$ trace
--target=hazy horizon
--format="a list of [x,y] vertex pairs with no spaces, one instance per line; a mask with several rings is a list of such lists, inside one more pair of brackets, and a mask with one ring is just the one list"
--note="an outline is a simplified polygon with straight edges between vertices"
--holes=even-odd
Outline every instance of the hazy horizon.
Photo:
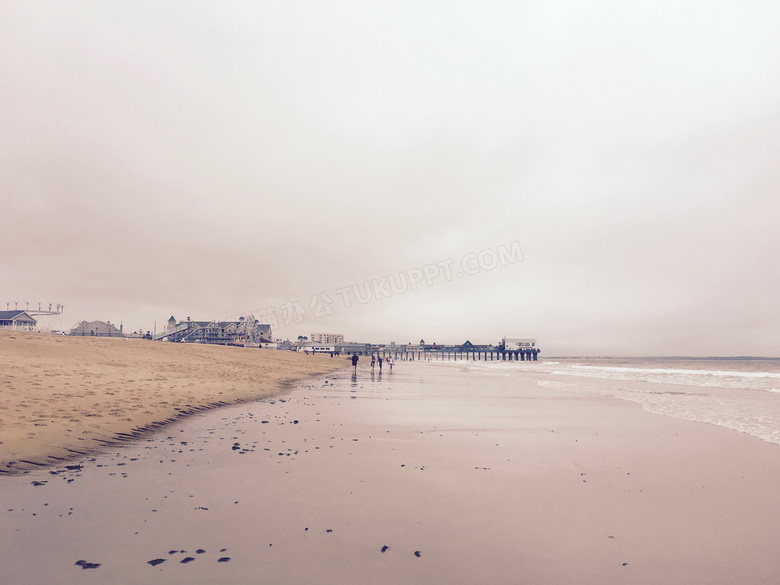
[[544,356],[780,356],[780,271],[777,266],[780,168],[780,72],[776,65],[780,5],[754,0],[732,5],[675,1],[633,6],[604,1],[527,3],[432,2],[116,2],[98,2],[32,2],[0,4],[0,214],[0,311],[14,301],[66,305],[55,325],[66,330],[82,320],[122,322],[125,331],[163,329],[168,318],[219,321],[251,313],[272,324],[275,337],[292,338],[317,332],[342,333],[348,340],[382,342],[496,343],[501,337],[536,337]]

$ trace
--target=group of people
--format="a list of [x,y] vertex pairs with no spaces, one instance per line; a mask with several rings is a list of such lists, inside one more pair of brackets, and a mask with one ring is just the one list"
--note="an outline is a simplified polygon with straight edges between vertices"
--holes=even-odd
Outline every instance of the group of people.
[[[383,366],[383,357],[374,355],[372,353],[371,362],[372,373],[373,372],[376,364],[378,363],[380,374]],[[392,356],[387,356],[389,357],[384,358],[384,362],[386,362],[392,372],[394,362]]]
[[[394,363],[392,356],[389,356],[385,358],[372,354],[371,359],[371,365],[372,373],[374,372],[376,364],[378,363],[380,373],[382,372],[383,362],[387,363],[388,366],[391,372],[392,371]],[[353,368],[353,373],[357,373],[356,372],[357,365],[359,358],[357,354],[353,354],[352,359],[351,357]]]

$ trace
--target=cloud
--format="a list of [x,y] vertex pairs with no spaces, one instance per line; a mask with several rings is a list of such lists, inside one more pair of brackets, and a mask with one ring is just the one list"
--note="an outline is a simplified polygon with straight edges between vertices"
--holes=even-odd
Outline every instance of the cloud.
[[494,5],[460,2],[442,12],[438,3],[167,4],[136,2],[3,4],[0,12],[0,70],[0,203],[5,221],[0,238],[3,300],[62,301],[73,319],[124,319],[128,329],[149,329],[172,314],[209,319],[300,300],[307,308],[312,296],[395,273],[519,240],[526,255],[524,263],[344,310],[281,330],[292,337],[328,326],[354,339],[493,340],[502,334],[535,336],[562,351],[577,353],[732,353],[733,339],[751,339],[750,351],[766,355],[780,352],[772,333],[780,322],[772,295],[780,279],[774,268],[778,133],[777,6],[756,1],[736,6],[664,2],[640,7],[603,2]]

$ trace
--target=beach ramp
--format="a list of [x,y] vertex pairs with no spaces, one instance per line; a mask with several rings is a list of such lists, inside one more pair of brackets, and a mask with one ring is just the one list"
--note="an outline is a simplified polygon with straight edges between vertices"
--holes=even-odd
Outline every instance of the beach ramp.
[[162,340],[167,338],[172,335],[179,333],[188,329],[190,324],[186,322],[160,333],[153,336],[153,340]]

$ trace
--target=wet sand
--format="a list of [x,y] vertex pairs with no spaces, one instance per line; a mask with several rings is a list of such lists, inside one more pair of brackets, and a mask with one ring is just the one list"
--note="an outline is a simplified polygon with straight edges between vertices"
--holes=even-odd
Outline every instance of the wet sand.
[[207,412],[167,426],[151,436],[70,466],[0,479],[0,582],[9,584],[68,583],[344,583],[639,584],[770,583],[779,580],[780,464],[778,446],[722,428],[649,414],[633,403],[602,397],[585,397],[539,386],[534,375],[521,381],[469,374],[456,366],[401,362],[380,378],[362,366],[356,379],[343,370],[300,385],[284,396]]
[[345,360],[322,355],[314,356],[260,349],[184,344],[113,338],[82,338],[0,330],[0,474],[17,472],[87,454],[188,414],[212,407],[273,395],[293,380],[347,366]]

